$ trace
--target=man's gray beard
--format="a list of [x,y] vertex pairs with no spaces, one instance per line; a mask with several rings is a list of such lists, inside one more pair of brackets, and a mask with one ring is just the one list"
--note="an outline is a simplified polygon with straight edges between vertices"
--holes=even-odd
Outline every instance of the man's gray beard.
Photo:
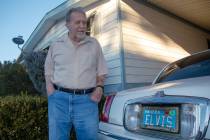
[[79,40],[84,40],[86,36],[85,32],[84,34],[78,33],[76,35]]

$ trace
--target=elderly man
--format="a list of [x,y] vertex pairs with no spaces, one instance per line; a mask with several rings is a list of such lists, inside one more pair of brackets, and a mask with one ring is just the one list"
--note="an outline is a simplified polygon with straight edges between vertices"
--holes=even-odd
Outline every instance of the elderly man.
[[108,70],[106,64],[100,45],[97,40],[91,37],[86,36],[87,22],[86,14],[81,7],[70,9],[66,16],[66,27],[68,28],[69,32],[65,34],[56,40],[52,44],[49,50],[45,63],[45,75],[46,85],[48,97],[48,107],[49,129],[49,140],[69,140],[69,133],[73,125],[76,132],[77,140],[97,140],[98,126],[98,103],[102,97],[103,91],[103,86],[104,80]]

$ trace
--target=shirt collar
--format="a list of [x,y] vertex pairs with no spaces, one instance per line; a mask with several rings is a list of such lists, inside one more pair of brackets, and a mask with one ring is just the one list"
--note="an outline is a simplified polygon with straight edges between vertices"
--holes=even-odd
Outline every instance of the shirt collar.
[[[78,43],[78,45],[87,44],[85,43],[91,42],[91,37],[90,37],[86,35],[84,39]],[[73,44],[71,39],[69,38],[68,33],[68,31],[65,36],[65,39],[69,41],[69,43],[70,41],[72,45]]]
[[91,38],[90,37],[86,35],[84,39],[78,43],[80,44],[78,45],[89,43],[87,42],[91,42]]

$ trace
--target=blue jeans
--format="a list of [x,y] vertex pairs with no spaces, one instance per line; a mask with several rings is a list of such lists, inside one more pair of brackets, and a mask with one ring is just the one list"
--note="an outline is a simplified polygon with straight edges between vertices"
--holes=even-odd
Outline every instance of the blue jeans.
[[74,127],[76,132],[77,140],[98,140],[98,125],[99,121],[98,116],[98,104],[90,99],[90,95],[86,94],[87,95],[73,95],[73,94],[60,91],[56,90],[53,94],[48,97],[48,110],[49,132],[49,140],[69,140],[71,128],[72,128],[72,124]]

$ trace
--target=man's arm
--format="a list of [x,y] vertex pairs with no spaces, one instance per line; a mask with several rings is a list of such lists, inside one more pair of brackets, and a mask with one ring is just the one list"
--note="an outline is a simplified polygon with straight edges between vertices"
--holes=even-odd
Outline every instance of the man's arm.
[[50,47],[45,61],[45,67],[44,65],[45,73],[45,78],[46,86],[47,94],[48,96],[52,94],[54,91],[55,90],[52,81],[51,83],[51,78],[53,74],[54,64],[52,58],[52,47]]
[[100,75],[102,76],[97,76],[96,81],[96,85],[98,86],[99,85],[104,86],[105,76],[106,75]]
[[52,94],[54,91],[55,90],[52,82],[51,83],[51,79],[50,76],[45,76],[46,86],[47,94],[48,96]]
[[98,50],[97,65],[97,74],[98,76],[96,78],[96,86],[95,90],[92,94],[91,99],[96,102],[99,102],[100,101],[103,94],[103,89],[105,78],[108,73],[108,69],[106,63],[102,50],[102,49],[98,41],[96,39],[96,43],[95,41]]

